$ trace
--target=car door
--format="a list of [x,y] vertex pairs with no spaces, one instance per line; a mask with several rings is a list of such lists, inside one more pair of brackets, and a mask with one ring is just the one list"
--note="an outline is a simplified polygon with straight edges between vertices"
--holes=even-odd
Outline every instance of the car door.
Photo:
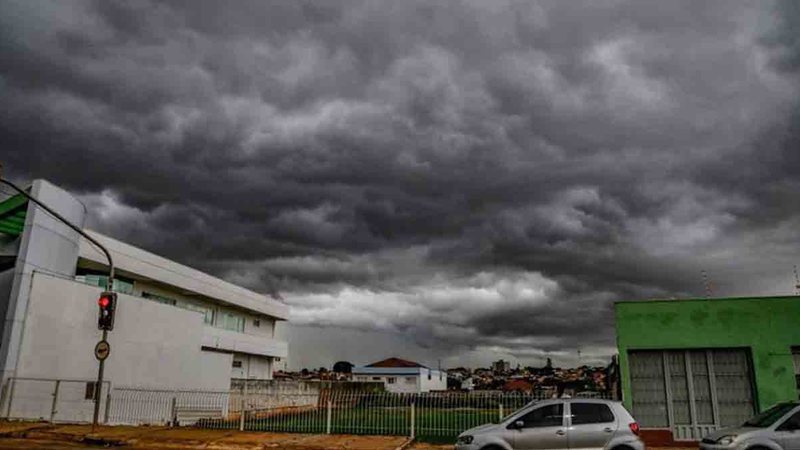
[[515,450],[567,450],[568,446],[564,424],[564,405],[562,401],[539,406],[530,411],[516,420],[523,422],[522,427],[517,429],[513,436],[513,442]]
[[609,405],[603,402],[579,401],[572,401],[567,404],[568,409],[567,414],[568,426],[567,431],[569,450],[602,450],[617,430],[618,422]]
[[784,450],[800,450],[800,410],[796,410],[793,414],[776,428],[777,439]]

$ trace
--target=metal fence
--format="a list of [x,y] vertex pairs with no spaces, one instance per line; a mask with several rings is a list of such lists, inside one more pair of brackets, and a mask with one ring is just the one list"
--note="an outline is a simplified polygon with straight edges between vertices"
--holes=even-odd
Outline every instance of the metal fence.
[[[215,429],[309,433],[401,435],[452,438],[467,428],[487,423],[497,423],[509,414],[534,401],[553,397],[549,394],[538,394],[478,391],[470,392],[441,392],[413,394],[336,389],[328,387],[298,390],[278,389],[260,389],[243,385],[230,391],[184,391],[129,388],[113,388],[107,394],[103,406],[105,423],[111,424],[188,426]],[[66,396],[66,385],[73,391],[84,381],[27,380],[16,379],[9,382],[3,396],[8,418],[30,418],[54,421],[85,422],[91,419],[91,399],[72,399],[75,395]],[[609,398],[603,393],[578,393],[575,397]]]

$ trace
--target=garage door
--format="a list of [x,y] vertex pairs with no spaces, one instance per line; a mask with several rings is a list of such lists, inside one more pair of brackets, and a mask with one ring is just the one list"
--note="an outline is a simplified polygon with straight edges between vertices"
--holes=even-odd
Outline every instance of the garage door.
[[748,349],[692,349],[675,351],[632,351],[628,354],[631,378],[632,413],[644,428],[672,428],[675,440],[696,440],[718,428],[741,424],[754,413],[754,405],[749,353]]

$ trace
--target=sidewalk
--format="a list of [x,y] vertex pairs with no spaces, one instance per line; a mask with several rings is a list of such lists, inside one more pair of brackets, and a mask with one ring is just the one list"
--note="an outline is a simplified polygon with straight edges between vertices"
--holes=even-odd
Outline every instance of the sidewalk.
[[188,428],[113,426],[99,428],[93,433],[89,425],[51,425],[43,423],[17,422],[0,422],[0,449],[34,448],[51,449],[65,449],[88,448],[92,446],[111,446],[124,449],[157,449],[162,450],[175,449],[240,450],[286,449],[291,450],[395,450],[406,444],[407,438],[399,436],[369,436],[243,432],[227,430],[211,430]]

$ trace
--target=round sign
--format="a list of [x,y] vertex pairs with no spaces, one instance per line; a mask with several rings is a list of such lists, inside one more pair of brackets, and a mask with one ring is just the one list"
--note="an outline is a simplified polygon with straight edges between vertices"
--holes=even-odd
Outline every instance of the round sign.
[[110,352],[110,344],[106,340],[102,340],[96,344],[94,351],[95,357],[99,360],[105,360],[109,356]]

